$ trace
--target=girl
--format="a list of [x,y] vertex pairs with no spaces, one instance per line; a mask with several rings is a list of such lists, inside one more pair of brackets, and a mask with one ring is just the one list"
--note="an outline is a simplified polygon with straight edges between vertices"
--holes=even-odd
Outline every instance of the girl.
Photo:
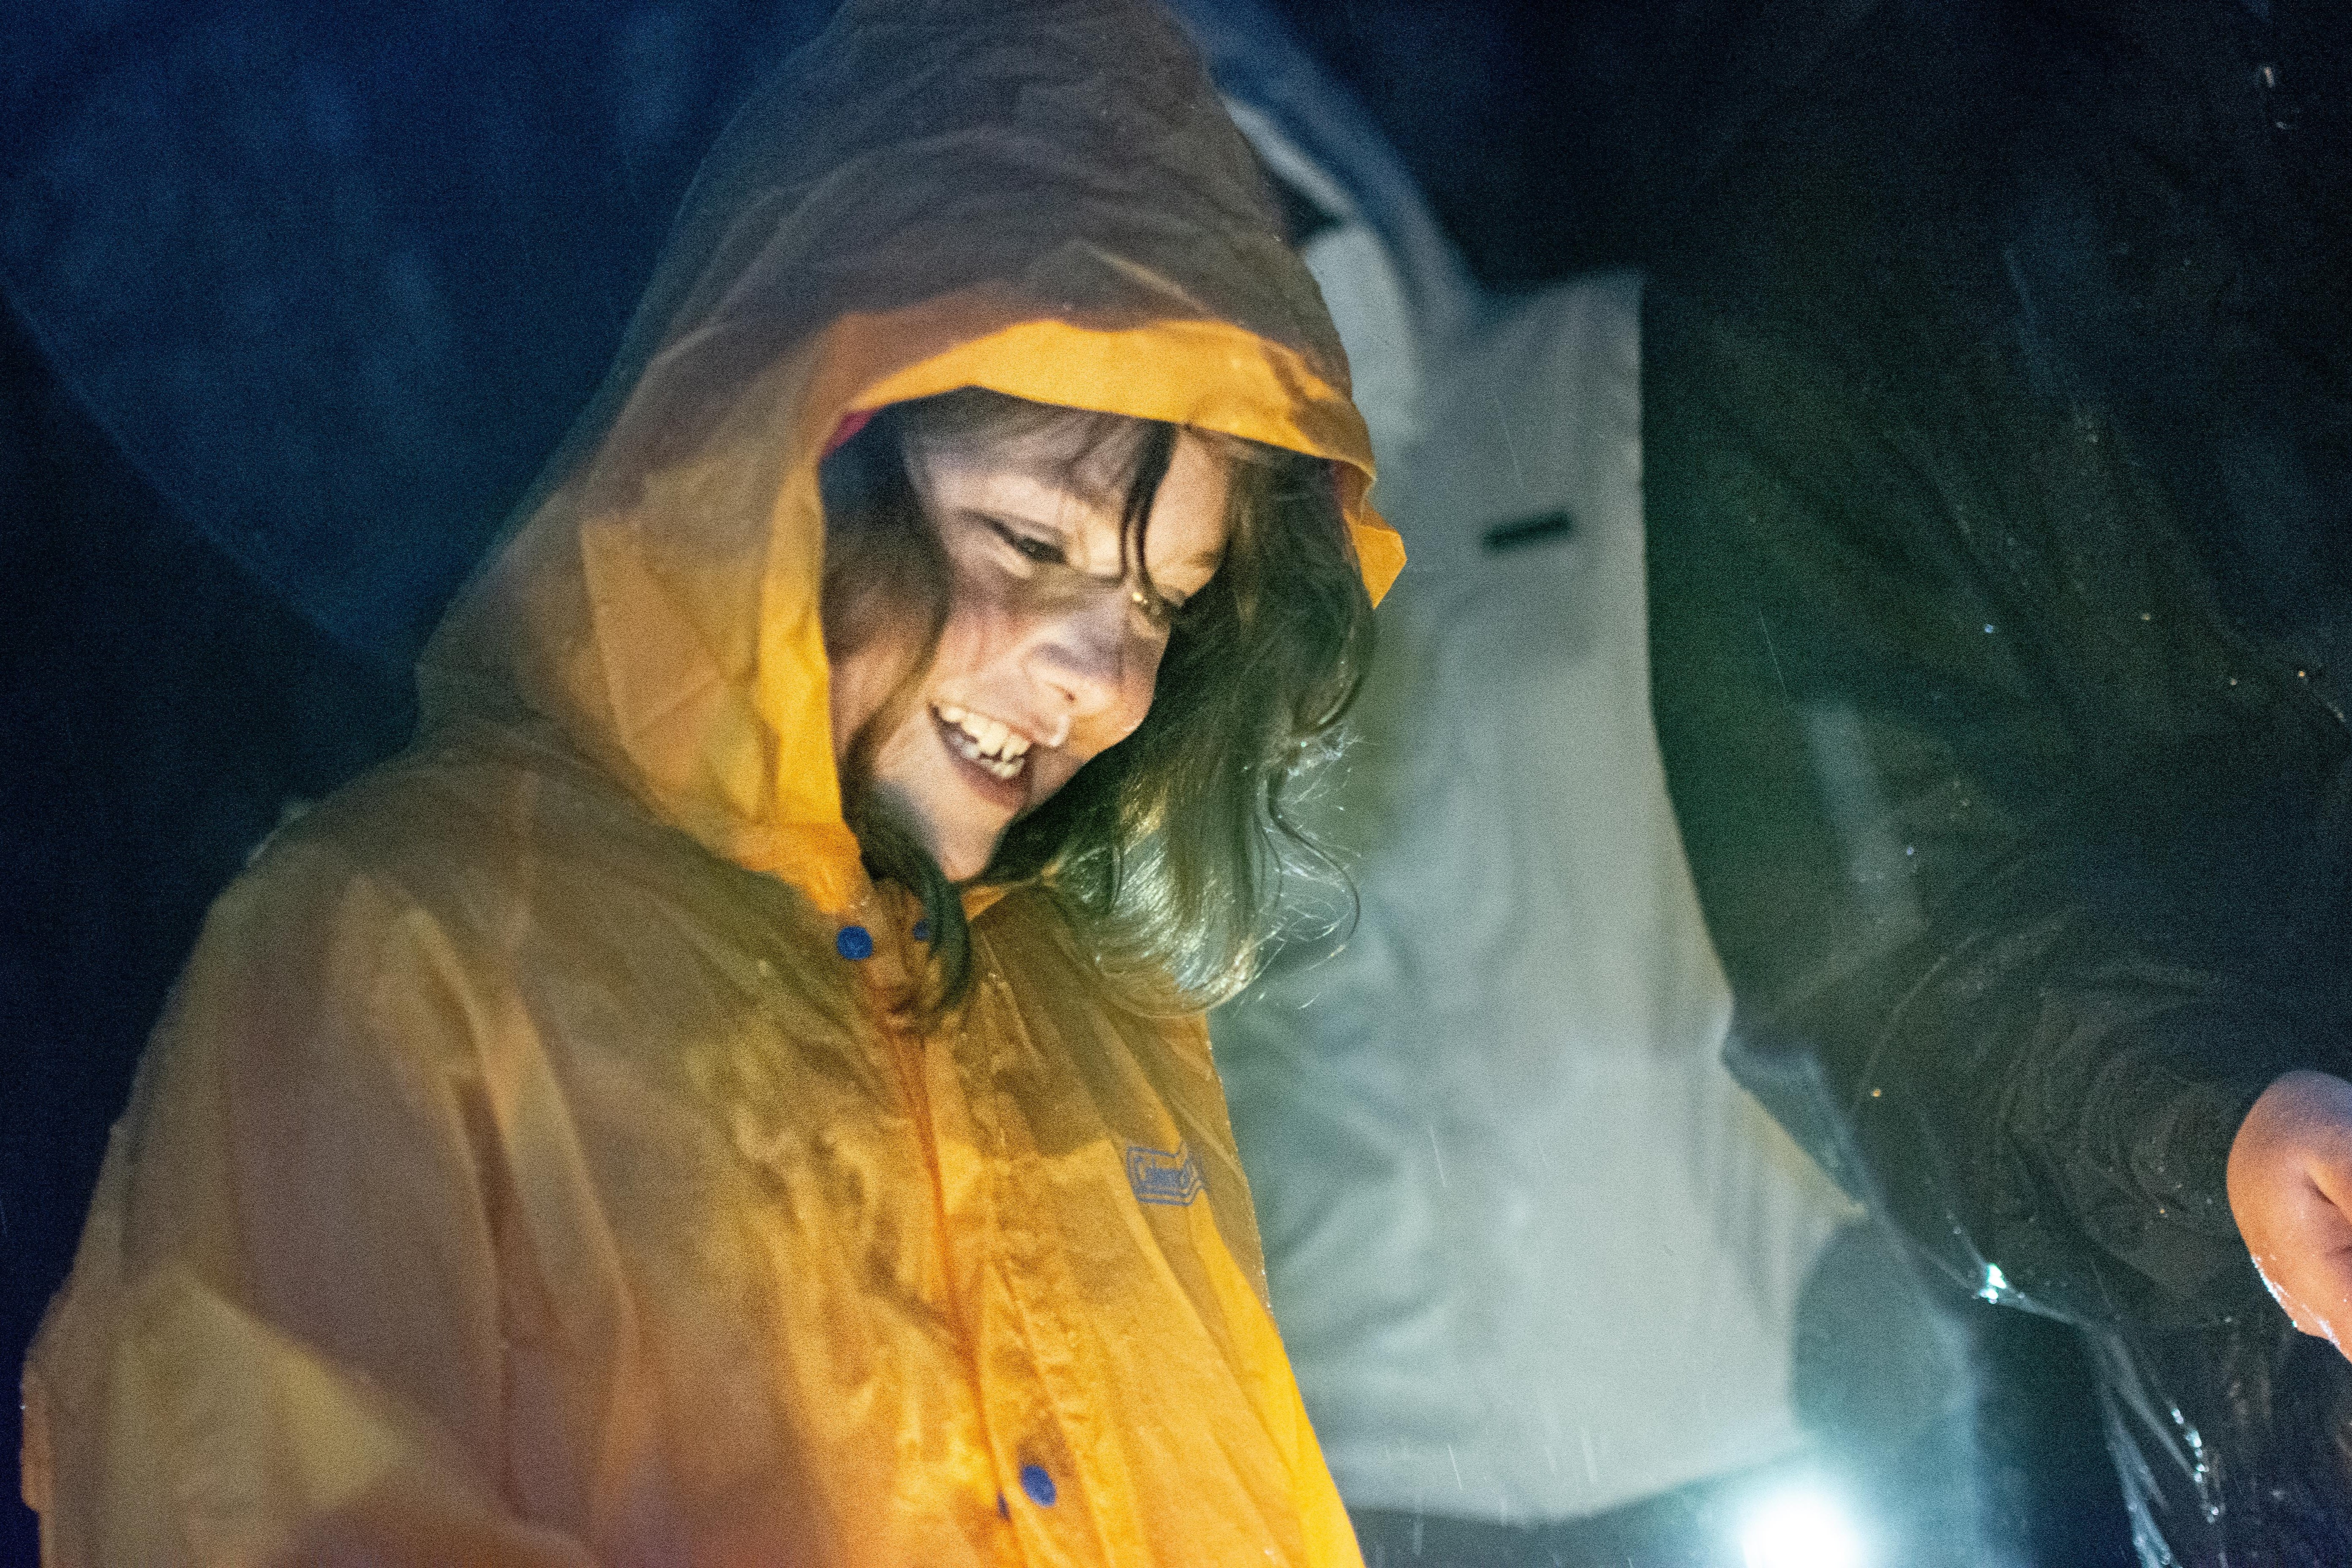
[[1286,854],[1284,786],[1352,693],[1375,593],[1402,561],[1362,502],[1370,460],[1320,300],[1278,238],[1251,158],[1169,24],[1125,0],[856,0],[731,125],[706,168],[606,387],[425,652],[419,742],[277,837],[214,910],[116,1134],[77,1263],[27,1365],[25,1477],[51,1563],[1328,1563],[1358,1560],[1266,1310],[1254,1225],[1197,1010],[1248,974]]

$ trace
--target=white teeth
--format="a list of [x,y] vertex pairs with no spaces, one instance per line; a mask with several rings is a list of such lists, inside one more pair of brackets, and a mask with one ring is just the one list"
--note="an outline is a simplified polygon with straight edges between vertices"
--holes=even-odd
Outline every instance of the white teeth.
[[949,737],[951,746],[965,759],[984,767],[1000,778],[1012,779],[1021,772],[1032,742],[1000,721],[970,712],[954,704],[938,704],[933,710],[945,724],[952,727]]

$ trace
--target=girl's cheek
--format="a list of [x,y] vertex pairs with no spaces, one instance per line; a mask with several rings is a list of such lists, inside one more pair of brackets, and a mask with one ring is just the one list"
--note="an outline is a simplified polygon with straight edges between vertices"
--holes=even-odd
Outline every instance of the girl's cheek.
[[1131,688],[1123,693],[1117,705],[1099,719],[1099,738],[1091,750],[1097,752],[1128,738],[1140,726],[1149,713],[1152,696],[1151,678],[1147,674],[1139,690]]
[[936,669],[939,674],[970,676],[982,670],[1005,641],[1005,618],[999,605],[960,598],[952,609],[941,635]]
[[1126,662],[1120,704],[1125,727],[1121,732],[1121,737],[1139,727],[1148,715],[1154,700],[1159,671],[1165,654],[1169,637],[1162,630],[1132,649]]

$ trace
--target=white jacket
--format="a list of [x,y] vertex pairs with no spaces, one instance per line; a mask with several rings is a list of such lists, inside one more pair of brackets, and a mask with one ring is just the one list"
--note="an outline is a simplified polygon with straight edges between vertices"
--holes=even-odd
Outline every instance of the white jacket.
[[1336,959],[1304,951],[1212,1023],[1265,1241],[1276,1313],[1327,1457],[1349,1504],[1517,1521],[1580,1515],[1790,1453],[1802,1444],[1788,1393],[1792,1308],[1812,1256],[1850,1207],[1719,1064],[1729,996],[1704,929],[1667,798],[1650,716],[1641,509],[1638,279],[1605,274],[1506,301],[1478,290],[1377,132],[1261,16],[1203,3],[1178,5],[1266,165],[1334,220],[1304,247],[1340,331],[1381,464],[1375,499],[1406,539],[1410,563],[1381,612],[1380,647],[1347,780],[1309,813],[1352,864],[1362,919]]

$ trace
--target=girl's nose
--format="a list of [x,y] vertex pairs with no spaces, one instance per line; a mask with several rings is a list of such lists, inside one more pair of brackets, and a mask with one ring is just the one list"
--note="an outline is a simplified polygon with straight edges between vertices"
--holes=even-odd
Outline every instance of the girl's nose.
[[1078,601],[1062,605],[1038,626],[1026,660],[1029,673],[1060,711],[1075,721],[1094,718],[1112,709],[1121,699],[1129,656],[1128,595],[1124,586],[1099,585]]

